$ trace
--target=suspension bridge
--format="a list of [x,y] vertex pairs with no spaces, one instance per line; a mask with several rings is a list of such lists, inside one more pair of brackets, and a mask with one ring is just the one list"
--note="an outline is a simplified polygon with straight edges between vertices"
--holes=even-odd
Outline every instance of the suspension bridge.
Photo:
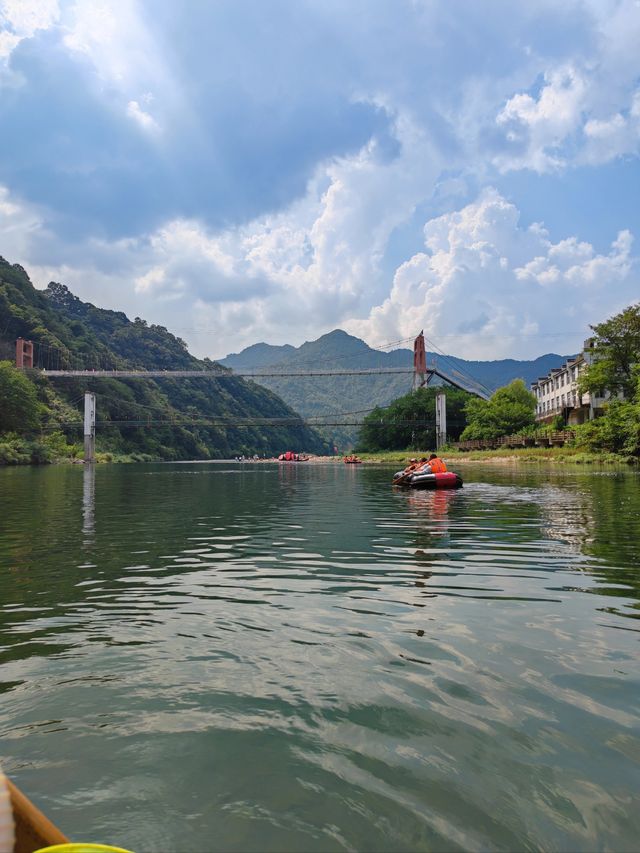
[[[19,338],[16,343],[16,368],[36,373],[49,379],[193,379],[222,380],[230,378],[257,380],[268,378],[292,379],[296,378],[388,375],[386,376],[412,375],[414,387],[427,385],[436,377],[446,384],[484,399],[489,399],[490,391],[470,375],[459,370],[452,364],[445,370],[437,364],[427,365],[424,335],[422,331],[414,340],[413,365],[405,367],[337,368],[303,370],[292,368],[283,369],[241,370],[235,371],[212,362],[210,367],[198,369],[133,369],[129,368],[99,369],[50,368],[38,365],[33,342]],[[142,427],[156,425],[187,426],[255,426],[266,425],[323,427],[330,426],[358,427],[362,425],[362,419],[354,420],[352,416],[372,411],[321,415],[306,417],[264,418],[179,416],[159,419],[150,416],[123,420],[96,420],[96,397],[94,393],[85,392],[84,422],[78,421],[56,424],[57,427],[77,428],[84,425],[85,447],[85,461],[92,461],[94,457],[96,427],[123,425]],[[446,413],[444,393],[440,393],[436,402],[436,430],[439,442],[446,433]],[[418,428],[427,426],[426,422],[415,420],[394,423]],[[46,362],[56,361],[49,352]]]
[[401,375],[414,375],[420,385],[429,384],[435,376],[449,385],[485,399],[491,395],[488,389],[468,374],[460,371],[453,365],[445,370],[438,364],[427,365],[422,332],[414,341],[414,364],[406,367],[344,368],[337,368],[300,370],[295,368],[281,369],[241,370],[235,371],[214,363],[206,369],[96,369],[50,368],[37,366],[34,355],[34,344],[19,338],[16,347],[16,367],[26,370],[35,370],[44,377],[52,379],[93,379],[104,378],[127,379],[179,379],[188,378],[211,379],[240,378],[257,381],[267,378],[289,379],[294,378],[359,376],[364,377],[378,375],[396,376]]

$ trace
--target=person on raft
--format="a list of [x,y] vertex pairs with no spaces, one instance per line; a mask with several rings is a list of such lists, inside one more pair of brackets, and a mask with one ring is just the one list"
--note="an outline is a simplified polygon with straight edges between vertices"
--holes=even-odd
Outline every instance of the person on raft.
[[428,459],[426,457],[422,457],[417,464],[411,465],[405,470],[404,474],[411,473],[419,474],[444,473],[448,470],[445,462],[436,455],[433,452]]
[[[408,478],[412,474],[417,473],[423,464],[427,462],[426,457],[419,460],[415,458],[410,459],[408,464],[405,468],[398,476],[393,479],[397,481]],[[429,473],[427,471],[423,473]]]
[[448,470],[446,465],[444,461],[437,456],[436,454],[432,453],[426,461],[426,466],[430,469],[429,472],[421,470],[421,473],[446,473]]

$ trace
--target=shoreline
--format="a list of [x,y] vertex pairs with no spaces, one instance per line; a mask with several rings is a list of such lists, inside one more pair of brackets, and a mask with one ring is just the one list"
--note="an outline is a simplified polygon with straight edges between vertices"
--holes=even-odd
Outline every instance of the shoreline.
[[[476,451],[443,451],[439,453],[449,468],[455,470],[455,467],[481,463],[499,466],[518,465],[537,465],[541,464],[583,466],[621,466],[632,468],[640,465],[640,459],[612,453],[605,454],[580,451],[573,448],[523,448],[522,450],[512,449],[505,451],[498,450]],[[390,452],[360,454],[363,464],[391,464],[406,465],[410,458],[428,456],[430,452],[418,451]]]
[[[478,463],[498,466],[537,465],[543,464],[581,466],[598,466],[634,468],[640,465],[640,458],[611,453],[599,454],[564,448],[524,448],[520,450],[511,448],[508,452],[499,450],[475,451],[444,451],[440,454],[450,469]],[[113,457],[108,453],[103,454],[99,452],[96,461],[90,464],[243,464],[330,465],[344,465],[343,455],[311,456],[299,462],[282,462],[277,457],[254,459],[249,458],[241,461],[234,458],[224,459],[198,459],[170,460],[164,459]],[[404,468],[411,459],[429,455],[430,451],[407,450],[357,454],[363,465],[391,465]],[[78,458],[61,457],[39,462],[24,459],[7,462],[0,460],[0,468],[27,467],[45,465],[85,465],[84,460]]]

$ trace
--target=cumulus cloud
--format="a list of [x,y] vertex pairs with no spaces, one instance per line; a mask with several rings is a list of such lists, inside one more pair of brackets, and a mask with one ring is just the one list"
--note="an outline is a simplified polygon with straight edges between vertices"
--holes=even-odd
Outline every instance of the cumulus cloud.
[[453,213],[429,220],[424,227],[425,251],[416,254],[398,268],[389,297],[371,311],[368,319],[347,324],[348,329],[375,343],[402,338],[424,327],[426,334],[441,343],[450,342],[458,353],[462,351],[469,357],[496,358],[518,353],[531,356],[540,355],[541,341],[537,334],[561,333],[554,343],[566,352],[577,349],[589,326],[635,300],[640,288],[637,258],[632,257],[632,236],[627,230],[620,233],[606,254],[598,254],[591,244],[571,237],[553,244],[543,226],[520,227],[518,210],[494,189],[488,189],[473,203]]
[[48,29],[58,20],[60,12],[57,0],[0,0],[0,59],[8,57],[16,46],[24,39],[33,36],[37,31]]
[[317,335],[317,329],[340,324],[346,317],[367,309],[386,293],[386,278],[380,266],[391,232],[412,215],[426,188],[432,186],[442,165],[436,154],[425,158],[428,147],[411,121],[398,118],[395,129],[400,148],[397,157],[381,165],[375,140],[356,155],[321,167],[309,183],[305,196],[280,213],[263,216],[241,226],[213,233],[196,220],[175,220],[158,230],[149,241],[153,262],[136,280],[137,292],[175,300],[188,294],[199,303],[199,315],[207,317],[207,324],[216,329],[218,345],[236,349],[259,338],[280,336],[284,327],[298,337]]
[[622,0],[612,6],[595,2],[590,4],[594,15],[594,46],[566,61],[543,68],[541,85],[535,78],[530,81],[530,91],[515,92],[496,114],[495,123],[501,137],[498,151],[492,161],[502,172],[526,168],[542,173],[560,169],[570,163],[596,165],[607,162],[622,155],[640,153],[640,92],[638,85],[640,70],[637,46],[640,42],[640,6],[636,0]]
[[[79,286],[79,294],[110,307],[137,310],[140,303],[147,301],[146,317],[159,323],[181,316],[183,326],[189,323],[215,331],[216,355],[220,356],[263,337],[315,337],[320,329],[339,325],[345,318],[366,311],[386,294],[387,277],[381,265],[391,233],[410,218],[444,165],[421,131],[408,117],[396,116],[393,133],[399,150],[394,158],[381,160],[378,144],[375,139],[356,154],[323,164],[310,180],[304,195],[280,212],[258,217],[242,225],[215,231],[200,219],[172,218],[149,235],[113,241],[95,237],[70,252],[60,265],[41,263],[45,255],[56,250],[49,242],[46,253],[23,247],[18,260],[24,262],[26,254],[36,258],[35,277],[44,286],[47,276]],[[189,338],[202,354],[211,354],[211,335],[199,336],[195,330]],[[131,294],[122,283],[123,274],[134,288]],[[97,282],[105,296],[96,297]]]
[[537,99],[526,93],[517,94],[510,98],[497,117],[497,124],[504,130],[509,147],[507,152],[496,157],[496,164],[502,169],[511,169],[527,167],[542,172],[562,166],[565,162],[559,151],[569,136],[575,132],[580,125],[587,86],[583,77],[575,68],[568,66],[549,72],[545,77],[545,82]]

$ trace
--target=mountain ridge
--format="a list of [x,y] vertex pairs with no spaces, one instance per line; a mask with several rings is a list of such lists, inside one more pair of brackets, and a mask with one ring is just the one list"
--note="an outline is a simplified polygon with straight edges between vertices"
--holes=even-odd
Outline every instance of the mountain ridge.
[[[310,370],[314,367],[330,370],[405,367],[410,370],[413,364],[413,352],[409,349],[398,349],[386,352],[372,348],[362,340],[340,329],[336,329],[312,341],[306,341],[297,348],[289,344],[276,345],[260,342],[219,360],[220,364],[236,371],[260,370],[267,368]],[[297,377],[266,377],[253,380],[272,390],[304,416],[370,409],[387,404],[411,390],[413,377],[409,374],[394,375]],[[474,361],[434,352],[427,352],[427,365],[435,363],[446,373],[458,372],[475,380],[491,392],[517,378],[522,378],[528,385],[565,361],[569,357],[551,352],[532,360],[503,359]],[[322,431],[327,438],[342,446],[350,446],[356,440],[357,430],[338,427]]]
[[[231,353],[217,362],[233,370],[270,367],[280,364],[301,366],[301,357],[308,357],[311,363],[320,357],[333,356],[330,360],[337,362],[352,358],[365,360],[370,367],[387,367],[412,366],[413,351],[409,349],[400,348],[386,352],[370,347],[365,341],[337,328],[313,341],[306,341],[298,347],[289,344],[274,345],[263,342],[256,343],[236,353]],[[529,384],[569,357],[555,353],[545,353],[535,359],[526,360],[512,359],[471,360],[448,354],[427,350],[427,362],[458,365],[492,391],[515,378],[522,378]]]

